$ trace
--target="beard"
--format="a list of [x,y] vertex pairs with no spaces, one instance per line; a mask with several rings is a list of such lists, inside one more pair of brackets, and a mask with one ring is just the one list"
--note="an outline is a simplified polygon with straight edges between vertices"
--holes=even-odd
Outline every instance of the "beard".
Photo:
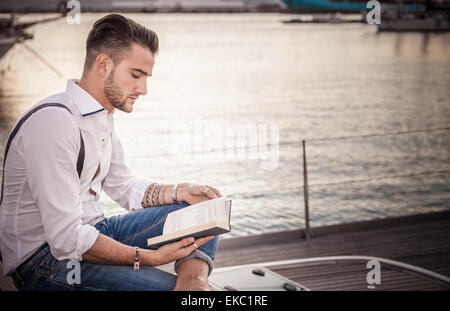
[[120,89],[115,82],[114,78],[114,74],[115,70],[113,69],[110,73],[108,77],[105,82],[104,93],[106,97],[112,106],[120,110],[128,113],[132,111],[133,107],[132,104],[127,104],[128,97],[123,94]]

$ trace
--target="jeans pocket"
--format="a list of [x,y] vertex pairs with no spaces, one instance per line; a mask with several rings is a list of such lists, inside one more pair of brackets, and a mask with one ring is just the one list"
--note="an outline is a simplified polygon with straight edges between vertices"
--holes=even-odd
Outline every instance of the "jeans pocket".
[[35,265],[37,272],[43,276],[49,277],[51,278],[54,274],[57,268],[60,263],[60,261],[53,257],[53,256],[50,251],[49,251],[38,264]]
[[57,268],[58,264],[57,260],[52,260],[53,256],[52,257],[50,253],[43,256],[41,260],[32,261],[26,268],[19,270],[14,273],[13,278],[17,288],[21,291],[29,291],[36,290],[36,287],[40,280],[48,278],[52,278],[53,271]]

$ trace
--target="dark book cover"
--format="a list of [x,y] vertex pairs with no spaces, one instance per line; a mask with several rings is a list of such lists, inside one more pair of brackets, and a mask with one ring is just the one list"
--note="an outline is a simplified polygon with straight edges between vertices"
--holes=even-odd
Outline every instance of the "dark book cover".
[[156,249],[161,246],[165,244],[178,241],[188,237],[194,237],[195,239],[207,236],[212,236],[210,235],[216,236],[221,234],[226,233],[231,231],[231,205],[232,201],[231,200],[227,200],[224,204],[229,204],[228,211],[229,211],[228,220],[228,229],[226,228],[220,227],[218,226],[199,231],[187,234],[182,236],[176,237],[172,239],[166,240],[152,244],[150,244],[147,246],[151,249]]

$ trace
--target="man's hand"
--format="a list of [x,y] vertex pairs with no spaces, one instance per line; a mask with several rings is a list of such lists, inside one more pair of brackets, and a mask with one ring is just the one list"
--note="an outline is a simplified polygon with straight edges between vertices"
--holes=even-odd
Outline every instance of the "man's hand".
[[[135,248],[121,243],[109,237],[99,233],[97,239],[91,248],[83,254],[83,260],[94,263],[102,264],[125,265],[133,265],[136,252]],[[214,236],[208,236],[194,240],[192,236],[179,241],[166,244],[155,250],[141,249],[140,253],[142,261],[142,265],[149,266],[156,266],[172,262],[179,259],[186,257],[197,248],[214,238]],[[194,245],[195,241],[196,248]]]
[[215,188],[211,186],[191,183],[180,183],[177,189],[177,201],[184,201],[192,205],[206,200],[213,199],[220,197],[223,195]]
[[[169,243],[162,246],[158,249],[149,253],[157,257],[156,261],[157,265],[161,265],[169,263],[186,257],[191,254],[194,250],[214,238],[214,236],[209,236],[201,238],[195,240],[193,237],[189,237],[176,242]],[[194,241],[195,243],[196,246],[194,246]]]
[[[222,194],[215,188],[211,186],[191,183],[179,183],[176,193],[176,197],[177,201],[183,201],[189,203],[190,205],[214,198],[222,197]],[[175,203],[172,197],[172,192],[174,185],[165,185],[153,183],[146,190],[141,204],[143,208],[158,206],[168,204]]]

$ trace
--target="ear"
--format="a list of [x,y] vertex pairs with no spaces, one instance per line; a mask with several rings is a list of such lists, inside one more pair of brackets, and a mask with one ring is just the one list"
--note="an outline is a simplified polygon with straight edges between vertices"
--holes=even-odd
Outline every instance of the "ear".
[[107,77],[111,71],[113,67],[113,63],[111,58],[107,55],[102,53],[97,56],[95,66],[97,73],[103,78]]

